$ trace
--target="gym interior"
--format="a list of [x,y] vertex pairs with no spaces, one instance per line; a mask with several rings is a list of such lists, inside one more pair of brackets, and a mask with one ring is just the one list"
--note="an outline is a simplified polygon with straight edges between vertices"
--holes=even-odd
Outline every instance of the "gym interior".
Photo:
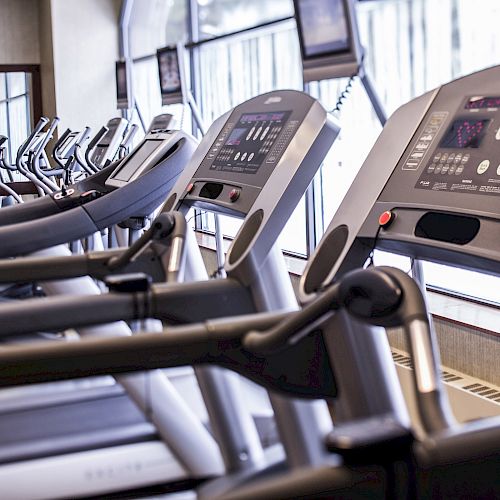
[[384,499],[500,499],[500,344],[499,309],[500,243],[495,226],[500,223],[500,3],[495,0],[137,0],[0,0],[0,441],[0,498],[8,500],[97,499],[272,499],[295,498]]

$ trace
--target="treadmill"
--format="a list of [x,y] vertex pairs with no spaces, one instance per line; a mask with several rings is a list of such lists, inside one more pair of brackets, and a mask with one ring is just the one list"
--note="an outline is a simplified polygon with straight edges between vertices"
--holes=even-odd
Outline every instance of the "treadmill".
[[[32,304],[52,313],[31,315],[31,325],[19,319],[20,303],[7,306],[13,316],[3,322],[2,335],[25,333],[36,324],[41,328],[64,328],[71,325],[77,329],[113,320],[153,317],[178,323],[187,323],[221,316],[247,314],[257,311],[294,310],[297,306],[289,276],[276,240],[338,134],[338,127],[317,101],[299,91],[276,91],[259,96],[239,105],[213,124],[173,189],[163,208],[163,216],[173,209],[186,213],[192,206],[244,219],[243,225],[231,246],[226,262],[227,279],[209,281],[193,234],[188,229],[183,248],[172,245],[181,260],[180,279],[190,283],[152,285],[155,289],[147,294],[155,303],[148,306],[149,300],[131,308],[129,300],[135,301],[138,293],[126,294],[142,283],[112,284],[114,292],[82,301],[80,297],[58,297],[22,302],[24,316]],[[234,375],[216,368],[198,367],[195,371],[210,418],[211,428],[221,448],[226,468],[232,474],[206,486],[202,494],[209,497],[219,491],[228,490],[264,471],[270,465],[283,467],[283,454],[278,448],[264,454],[254,422],[245,407],[238,381]],[[323,462],[324,454],[321,438],[332,425],[325,405],[321,401],[311,405],[272,394],[271,399],[289,467]],[[68,257],[68,274],[64,274],[65,262],[58,259],[58,277],[71,277],[73,263],[85,257]],[[47,279],[51,261],[47,258],[45,266],[37,266],[36,279]],[[136,271],[141,258],[147,262],[151,256],[147,248],[139,252],[135,264]],[[75,312],[78,305],[93,313]],[[64,313],[58,314],[58,307],[63,304]],[[28,267],[31,261],[22,259]]]
[[133,152],[117,164],[111,164],[92,176],[51,194],[26,203],[4,208],[0,212],[0,257],[13,257],[82,238],[132,217],[147,217],[164,201],[194,150],[197,142],[185,132],[161,129],[150,132]]
[[[301,281],[300,296],[306,307],[317,305],[323,291],[364,265],[372,250],[378,248],[417,258],[498,275],[499,251],[494,229],[500,220],[500,208],[497,196],[497,169],[500,159],[496,145],[500,123],[500,100],[497,93],[500,67],[493,67],[451,82],[404,105],[391,117],[360,171],[308,265]],[[415,324],[416,334],[411,340],[415,369],[423,378],[415,383],[428,436],[414,447],[414,453],[421,475],[417,487],[417,497],[473,498],[482,494],[485,499],[498,495],[498,478],[500,439],[500,424],[498,419],[481,420],[457,426],[447,413],[439,375],[439,358],[421,325]],[[42,360],[40,366],[32,367],[36,350],[28,347],[0,355],[5,367],[1,380],[7,385],[17,383],[8,372],[14,365],[30,380],[67,378],[76,372],[64,364],[69,354],[80,369],[131,370],[132,352],[142,347],[141,354],[168,344],[168,339],[150,338],[131,339],[129,358],[124,350],[111,369],[93,358],[105,345],[96,342],[82,346],[59,346],[43,349],[44,355],[51,356],[50,366],[59,373],[45,374]],[[378,332],[378,342],[372,340],[371,332],[361,323],[350,324],[340,318],[345,328],[321,327],[335,334],[336,342],[329,351],[339,387],[338,396],[354,382],[367,391],[375,386],[351,367],[358,364],[365,369],[385,350],[386,370],[395,372],[385,337]],[[209,338],[228,334],[228,323],[220,322],[197,327],[198,334],[204,331]],[[359,402],[349,408],[354,418],[363,417],[364,406]],[[336,354],[335,349],[340,349],[340,354],[353,354],[348,367]],[[169,351],[165,350],[156,362],[156,366],[167,365]],[[368,437],[387,420],[375,419]],[[125,342],[107,341],[106,348],[125,346]],[[348,422],[348,416],[341,413],[337,419]],[[303,332],[291,345],[305,338]],[[149,368],[155,366],[155,361],[147,362]],[[383,384],[384,376],[376,383]],[[391,383],[384,383],[391,390]]]

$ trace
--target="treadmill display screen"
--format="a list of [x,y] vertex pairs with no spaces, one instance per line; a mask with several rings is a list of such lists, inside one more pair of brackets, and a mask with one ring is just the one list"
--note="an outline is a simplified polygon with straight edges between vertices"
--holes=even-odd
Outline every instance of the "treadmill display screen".
[[[280,111],[278,112],[248,113],[242,114],[235,126],[227,135],[210,168],[211,170],[226,171],[255,174],[271,150],[274,146],[279,144],[278,138],[292,111]],[[272,151],[269,158],[274,158]]]
[[485,119],[472,120],[467,118],[454,121],[440,143],[440,147],[445,148],[457,148],[461,149],[470,148],[478,148],[481,143],[488,125],[491,120]]
[[141,147],[131,155],[131,157],[127,158],[123,167],[110,178],[119,181],[128,182],[141,167],[148,156],[154,152],[162,141],[152,140],[148,140],[143,142]]
[[303,50],[305,58],[326,55],[334,53],[347,51],[350,47],[350,39],[345,8],[342,0],[299,0],[294,4],[297,6],[298,28],[300,31]]
[[492,96],[473,96],[466,102],[465,109],[477,109],[500,108],[500,97],[496,96],[490,97]]

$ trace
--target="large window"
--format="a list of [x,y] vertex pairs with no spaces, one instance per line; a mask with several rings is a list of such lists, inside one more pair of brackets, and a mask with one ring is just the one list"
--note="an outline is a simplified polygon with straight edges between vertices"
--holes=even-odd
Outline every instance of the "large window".
[[[294,32],[294,25],[290,23],[277,29],[271,33],[254,35],[241,39],[226,39],[201,46],[199,50],[199,73],[201,92],[200,99],[203,116],[210,122],[236,105],[254,96],[279,88],[302,89],[302,83],[298,42]],[[306,255],[305,203],[303,199],[292,216],[281,237],[282,248],[297,254]],[[239,221],[226,217],[221,217],[223,235],[231,237],[235,235],[240,225]],[[213,219],[209,217],[206,221],[205,229],[214,231],[212,223]],[[283,58],[282,54],[287,54],[287,58]]]
[[15,160],[16,152],[22,143],[26,138],[30,130],[30,77],[28,73],[22,72],[0,72],[0,134],[9,137],[6,160],[13,164]]
[[[361,41],[366,49],[365,65],[388,115],[408,100],[452,79],[500,62],[500,40],[496,23],[500,15],[500,2],[496,0],[481,0],[479,9],[477,0],[379,0],[356,3]],[[199,28],[192,38],[203,41],[191,48],[194,89],[205,120],[208,124],[233,106],[254,95],[277,88],[303,89],[296,28],[293,21],[285,21],[213,41],[209,39],[293,15],[292,0],[257,0],[250,2],[239,0],[197,0],[197,18],[187,25]],[[381,128],[360,81],[355,79],[338,117],[342,127],[341,135],[332,148],[314,182],[313,213],[307,212],[310,227],[312,221],[319,237],[331,219],[378,135]],[[427,282],[439,288],[451,288],[475,297],[490,286],[477,285],[477,275],[464,276],[462,271],[448,270],[425,264]],[[281,238],[282,248],[297,254],[306,254],[306,213],[304,199],[295,212]],[[328,110],[334,107],[348,80],[340,79],[310,85],[309,90]],[[143,96],[148,95],[147,85],[158,86],[156,70],[144,63],[144,73],[137,80]],[[224,234],[233,236],[240,224],[224,218],[222,225]],[[213,220],[208,217],[197,217],[203,229],[214,230]],[[167,33],[177,32],[175,17],[171,17],[173,24],[167,23]],[[151,115],[161,111],[159,99],[155,97],[156,107]],[[401,266],[409,270],[409,263],[402,260]],[[183,113],[176,109],[175,114],[181,117]],[[384,257],[380,254],[376,257],[381,261]],[[152,106],[152,101],[144,106]]]
[[250,2],[246,0],[198,0],[199,25],[199,39],[202,40],[252,27],[260,24],[293,15],[293,7],[292,0],[254,0]]

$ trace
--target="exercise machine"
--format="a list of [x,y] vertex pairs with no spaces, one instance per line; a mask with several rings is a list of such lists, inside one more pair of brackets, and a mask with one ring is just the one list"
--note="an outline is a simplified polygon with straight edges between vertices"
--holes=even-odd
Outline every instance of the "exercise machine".
[[147,135],[132,153],[119,163],[110,165],[98,173],[54,193],[31,202],[3,209],[0,213],[1,234],[0,257],[9,257],[25,254],[41,249],[79,239],[123,221],[130,217],[147,217],[163,202],[193,151],[195,143],[193,138],[184,132],[167,130],[158,130]]
[[[142,315],[184,323],[212,317],[282,309],[290,310],[297,307],[288,274],[276,239],[338,134],[338,128],[317,101],[299,91],[275,91],[249,100],[216,121],[201,142],[190,163],[174,187],[163,208],[165,213],[175,208],[185,214],[192,206],[245,219],[244,223],[233,243],[226,260],[227,280],[204,281],[207,277],[198,247],[188,231],[183,252],[172,247],[172,252],[182,256],[183,279],[193,283],[155,285],[162,297],[161,307],[134,311],[128,309],[129,302],[126,294],[119,296],[127,304],[116,309],[107,303],[115,294],[106,294],[98,297],[104,307],[95,307],[91,316],[75,314],[72,306],[95,304],[92,299],[81,302],[78,297],[40,299],[38,306],[45,307],[58,306],[59,301],[68,301],[61,316],[48,314],[44,320],[61,319],[58,329],[68,323],[76,327],[119,319],[137,319]],[[229,373],[206,367],[198,367],[196,373],[209,415],[212,429],[221,448],[227,470],[231,474],[207,486],[204,495],[211,496],[215,491],[228,490],[262,472],[278,461],[263,453],[254,424],[244,407],[238,381]],[[324,405],[294,401],[272,394],[271,398],[289,467],[322,462],[325,456],[321,439],[331,426],[328,414]],[[44,329],[43,319],[37,317],[33,322]],[[7,334],[13,324],[9,320],[2,331]],[[149,259],[150,255],[142,250],[137,258]],[[298,445],[297,436],[304,436]]]
[[[495,84],[500,76],[500,67],[494,67],[457,80],[425,94],[400,108],[390,119],[355,180],[307,267],[301,281],[300,296],[306,311],[317,306],[322,297],[352,271],[363,266],[375,248],[498,275],[498,253],[493,235],[499,216],[496,183],[499,160],[496,150],[499,104]],[[497,418],[457,425],[450,416],[439,372],[439,355],[424,312],[420,309],[408,337],[412,351],[418,405],[426,436],[413,446],[417,480],[414,484],[417,497],[427,498],[437,494],[449,497],[498,495],[498,457],[500,425]],[[344,442],[359,443],[360,454],[350,457],[355,461],[360,460],[369,443],[360,438],[376,436],[383,423],[407,433],[403,412],[398,419],[382,417],[388,413],[380,407],[370,415],[368,404],[381,404],[365,395],[400,398],[386,337],[362,321],[359,313],[354,321],[341,312],[323,320],[321,327],[329,361],[335,373],[336,400],[351,394],[350,400],[338,405],[336,419],[341,424],[375,418],[362,434],[357,426]],[[44,358],[51,350],[50,367],[55,373],[56,357],[64,374],[47,374],[44,367],[32,367],[41,352],[33,348],[17,348],[4,358],[6,383],[20,383],[8,376],[14,362],[21,363],[25,382],[33,369],[33,380],[69,377],[76,372],[67,365],[78,363],[80,369],[87,362],[89,371],[97,368],[96,354],[126,346],[124,341],[109,341],[85,345],[43,347]],[[102,363],[102,372],[131,370],[140,345],[157,350],[165,342],[165,353],[145,365],[149,368],[167,364],[169,338],[146,337],[129,339],[130,359],[115,357]],[[304,321],[299,323],[291,345],[309,337],[310,328],[303,331]],[[226,339],[233,330],[230,324],[220,321],[220,328]],[[329,445],[332,450],[342,453],[335,431]],[[202,327],[213,341],[216,326],[210,322]],[[245,331],[270,327],[263,322],[244,326]],[[373,373],[373,363],[393,374]],[[130,307],[144,297],[138,293],[134,299],[128,298]],[[366,394],[358,397],[352,390],[353,386]],[[281,482],[295,485],[290,475]],[[378,284],[371,292],[376,297],[380,288]],[[219,361],[228,366],[231,360],[227,357]],[[378,444],[387,447],[387,435]],[[210,358],[216,359],[218,350],[214,348]],[[312,317],[306,316],[305,324],[310,326]],[[187,352],[185,362],[194,362]],[[73,348],[75,357],[68,358]]]

